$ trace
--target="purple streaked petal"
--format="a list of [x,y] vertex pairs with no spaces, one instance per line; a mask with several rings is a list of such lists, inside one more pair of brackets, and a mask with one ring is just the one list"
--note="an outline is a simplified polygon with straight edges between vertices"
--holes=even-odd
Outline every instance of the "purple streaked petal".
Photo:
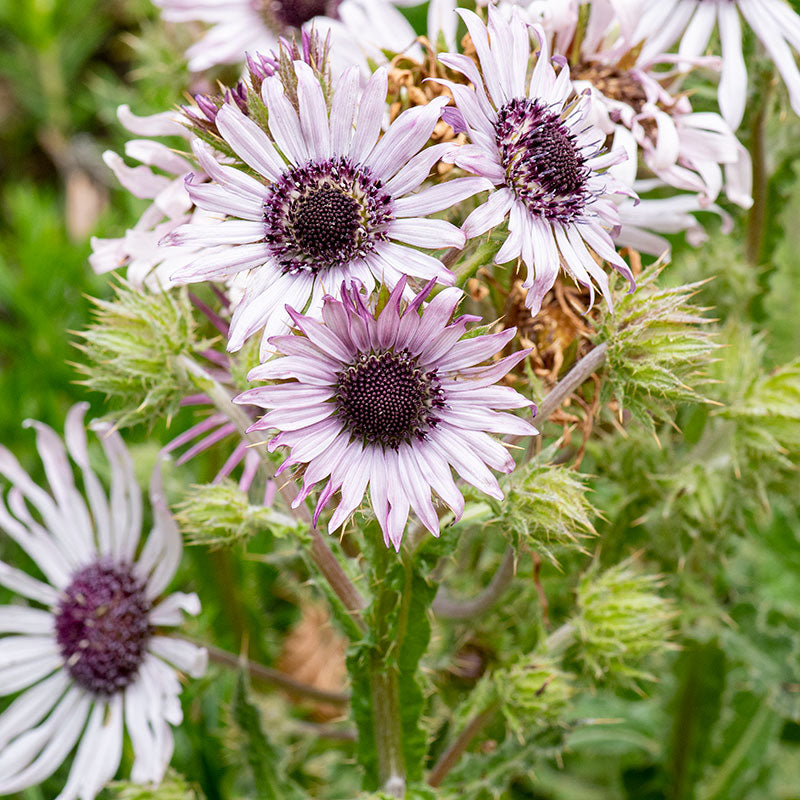
[[186,181],[186,190],[194,203],[200,208],[214,213],[233,216],[252,221],[263,220],[263,201],[255,197],[244,197],[216,184],[208,183],[194,183],[190,176]]
[[348,362],[355,354],[355,350],[350,343],[342,339],[335,333],[322,324],[291,309],[287,309],[294,323],[308,338],[314,344],[324,352],[328,353],[343,362]]
[[446,98],[440,97],[423,106],[416,106],[403,111],[391,125],[364,162],[375,174],[388,178],[396,174],[423,146],[429,139],[440,116],[442,107],[448,102]]
[[296,430],[310,426],[331,416],[336,410],[335,405],[330,403],[310,404],[302,407],[286,406],[276,408],[265,415],[262,421],[265,426],[287,431]]
[[437,360],[438,369],[443,372],[457,371],[484,361],[502,350],[513,338],[516,333],[516,328],[509,328],[497,333],[480,336],[458,342],[446,353]]
[[341,499],[329,522],[328,530],[330,534],[338,529],[363,501],[372,470],[372,463],[373,455],[371,450],[365,449],[358,443],[353,443],[348,454],[347,464],[348,468],[346,478],[341,485]]
[[462,229],[469,239],[483,234],[501,223],[510,209],[514,201],[514,196],[510,190],[503,188],[490,194],[486,202],[471,212],[463,224]]
[[300,114],[300,122],[311,157],[322,160],[331,156],[330,132],[328,122],[328,111],[320,82],[309,65],[301,61],[296,61],[294,65],[297,78],[298,105]]
[[441,211],[462,201],[480,192],[491,190],[493,186],[490,180],[479,177],[465,177],[451,180],[422,190],[414,194],[404,196],[394,201],[394,211],[396,217],[418,217]]
[[259,125],[240,111],[237,106],[225,103],[216,117],[216,124],[222,136],[232,149],[247,165],[266,178],[273,181],[278,179],[285,169],[285,164],[276,152],[272,142]]
[[452,143],[440,143],[426,148],[415,155],[385,184],[386,191],[394,197],[400,197],[417,188],[429,175],[432,168],[448,151],[452,150]]
[[522,350],[514,353],[488,366],[474,367],[459,370],[456,376],[449,375],[443,377],[442,384],[448,392],[471,392],[477,388],[487,387],[495,383],[504,376],[529,354],[529,350]]
[[410,353],[417,354],[426,348],[430,343],[432,337],[448,323],[458,305],[464,298],[465,294],[454,286],[443,290],[432,299],[425,309],[414,337],[405,345]]
[[388,74],[386,68],[382,67],[375,71],[368,81],[360,100],[356,129],[347,154],[357,161],[362,161],[372,150],[378,138],[381,128],[385,111],[385,104],[388,88]]
[[178,270],[170,276],[171,283],[192,283],[217,278],[227,278],[239,272],[261,266],[271,258],[271,253],[267,245],[263,243],[253,243],[226,248],[222,251],[209,253],[199,256],[186,266]]
[[[377,255],[400,273],[417,277],[427,280],[434,279],[440,283],[451,286],[455,281],[455,275],[443,265],[440,260],[412,248],[391,242],[381,242],[376,247],[376,251],[371,260]],[[373,274],[379,277],[373,268]]]
[[414,218],[394,219],[389,225],[386,232],[389,237],[414,246],[432,249],[442,249],[451,247],[462,249],[466,241],[464,233],[455,226],[445,220]]
[[452,509],[457,520],[463,513],[465,502],[463,496],[458,489],[452,476],[450,464],[433,448],[429,447],[428,442],[423,442],[419,447],[411,448],[419,470],[442,501]]
[[485,408],[475,407],[471,408],[465,405],[460,406],[449,409],[447,417],[448,423],[474,431],[486,431],[494,433],[509,433],[527,436],[536,435],[537,431],[530,423],[519,417],[506,413],[489,411]]
[[268,108],[270,133],[284,156],[294,164],[301,164],[306,162],[309,157],[298,117],[293,107],[284,94],[279,80],[267,80],[263,83],[262,90],[263,99]]
[[227,424],[220,427],[218,430],[211,433],[199,441],[180,456],[176,462],[179,466],[187,462],[200,453],[208,449],[218,442],[227,437],[236,433],[238,429],[232,424]]
[[205,224],[189,223],[180,226],[165,236],[159,243],[162,247],[166,244],[179,246],[183,245],[206,246],[231,245],[253,243],[263,240],[265,233],[263,222],[237,220],[233,219],[222,221],[213,225]]
[[[337,376],[331,368],[319,362],[315,363],[308,359],[295,356],[287,356],[270,361],[251,371],[252,379],[265,380],[273,380],[294,378],[301,381],[321,386],[334,384]],[[239,398],[234,398],[235,403]]]
[[463,479],[490,496],[499,500],[503,499],[503,494],[496,480],[484,463],[463,441],[458,432],[445,426],[438,426],[430,436],[430,446],[449,463],[451,464]]
[[435,536],[439,536],[439,520],[431,500],[430,485],[418,468],[414,455],[413,447],[406,444],[397,449],[397,462],[399,473],[404,479],[403,483],[407,493],[411,506],[424,526]]
[[334,88],[333,98],[331,106],[330,123],[331,151],[336,154],[348,152],[350,143],[353,133],[355,118],[359,96],[359,82],[358,67],[352,65],[339,78]]

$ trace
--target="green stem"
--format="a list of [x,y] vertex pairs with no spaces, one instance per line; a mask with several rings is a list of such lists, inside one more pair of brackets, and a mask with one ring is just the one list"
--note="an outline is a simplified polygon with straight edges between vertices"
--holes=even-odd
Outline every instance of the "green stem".
[[383,791],[391,796],[399,798],[404,797],[406,784],[399,699],[399,688],[396,670],[387,668],[382,659],[377,654],[372,657],[370,678],[379,778]]
[[768,185],[768,177],[766,163],[765,133],[768,103],[770,98],[769,81],[766,81],[761,92],[757,110],[752,119],[750,131],[750,152],[753,168],[753,203],[748,217],[746,237],[746,256],[752,266],[759,266],[761,262],[766,216]]
[[390,555],[388,551],[379,547],[375,551],[373,579],[376,593],[371,618],[374,622],[373,636],[377,644],[370,656],[370,681],[379,781],[383,791],[393,797],[404,798],[406,785],[406,770],[403,746],[403,734],[400,710],[398,674],[389,657],[390,649],[401,646],[410,607],[411,586],[410,579],[410,564],[406,564],[406,577],[397,628],[394,637],[388,625],[390,610],[398,601],[397,593],[387,586],[387,574]]

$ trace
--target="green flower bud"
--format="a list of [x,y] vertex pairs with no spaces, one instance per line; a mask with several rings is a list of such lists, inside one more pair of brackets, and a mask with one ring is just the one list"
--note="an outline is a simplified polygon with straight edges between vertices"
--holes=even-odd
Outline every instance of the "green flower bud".
[[177,409],[181,399],[192,391],[192,385],[181,364],[181,358],[209,346],[211,342],[198,342],[187,291],[155,293],[134,290],[128,283],[122,282],[115,289],[115,299],[108,301],[95,299],[94,320],[88,329],[78,334],[84,341],[76,346],[84,353],[84,362],[76,366],[86,376],[82,383],[92,389],[103,393],[118,407],[109,415],[119,427],[171,417]]
[[704,370],[717,346],[712,338],[713,332],[703,327],[713,320],[701,315],[706,309],[695,306],[689,302],[702,285],[703,281],[671,288],[660,287],[657,283],[661,268],[654,266],[640,274],[636,293],[618,296],[613,314],[607,311],[599,324],[598,342],[608,342],[602,400],[607,401],[613,395],[620,405],[650,429],[655,429],[654,420],[672,420],[674,406],[686,402],[711,402],[693,387],[706,381]]
[[673,646],[669,641],[675,614],[672,603],[657,593],[664,583],[662,576],[643,574],[637,570],[634,558],[630,558],[601,573],[596,562],[582,578],[577,589],[578,613],[567,626],[573,626],[578,642],[577,655],[596,679],[621,678],[626,681],[638,678],[654,680],[652,676],[639,670],[636,665],[649,654]]
[[268,507],[251,505],[245,493],[239,490],[233,482],[228,481],[218,484],[206,484],[192,486],[176,509],[175,518],[188,544],[205,546],[214,549],[231,546],[245,542],[257,532],[267,530],[276,536],[284,536],[297,529],[297,521]]
[[536,464],[529,461],[501,481],[505,497],[503,502],[491,503],[498,522],[514,537],[514,545],[529,544],[555,562],[554,546],[566,546],[582,549],[581,540],[596,534],[590,518],[595,512],[587,498],[587,490],[583,477],[574,471],[563,467]]

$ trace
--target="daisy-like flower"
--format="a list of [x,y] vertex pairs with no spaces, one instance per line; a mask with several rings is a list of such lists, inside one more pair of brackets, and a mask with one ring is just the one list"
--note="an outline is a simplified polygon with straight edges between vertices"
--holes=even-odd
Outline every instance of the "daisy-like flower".
[[461,54],[445,54],[439,57],[444,64],[464,74],[474,88],[448,82],[472,143],[452,151],[451,158],[461,168],[490,179],[497,189],[467,219],[462,227],[468,237],[475,237],[501,224],[508,215],[509,235],[494,260],[501,264],[521,256],[527,268],[527,305],[535,314],[562,267],[593,294],[595,283],[611,306],[608,278],[595,257],[607,261],[634,284],[631,271],[615,250],[609,231],[620,225],[612,194],[631,194],[609,174],[600,172],[625,158],[624,150],[605,154],[599,147],[606,139],[602,131],[587,123],[590,99],[584,95],[568,102],[573,93],[569,69],[563,58],[554,59],[561,69],[556,75],[543,30],[533,26],[541,48],[526,87],[530,50],[529,31],[514,8],[509,23],[490,6],[488,29],[475,13],[460,9],[480,61],[480,74],[473,60]]
[[90,266],[99,274],[125,268],[128,282],[139,288],[146,285],[149,290],[158,291],[168,285],[170,274],[182,266],[191,263],[199,251],[194,246],[176,248],[168,252],[159,248],[158,243],[168,233],[191,219],[212,223],[203,212],[196,211],[185,187],[186,175],[196,171],[188,161],[154,137],[180,137],[186,139],[190,137],[179,113],[167,112],[144,117],[135,116],[126,105],[121,105],[117,112],[119,120],[128,131],[145,138],[132,139],[125,144],[125,155],[141,163],[133,167],[128,166],[120,155],[112,151],[105,151],[103,158],[123,187],[137,197],[152,201],[137,223],[120,238],[102,239],[95,237],[91,239],[92,253],[89,258]]
[[[334,72],[342,72],[347,66],[358,65],[363,77],[369,74],[368,59],[379,62],[384,60],[383,51],[400,52],[415,48],[416,35],[411,25],[395,6],[415,5],[417,0],[153,0],[162,10],[163,19],[172,22],[200,21],[211,24],[211,28],[202,39],[191,46],[186,52],[190,70],[201,71],[216,65],[243,61],[245,52],[266,52],[278,49],[280,37],[288,37],[300,30],[308,31],[313,27],[324,39],[330,31]],[[431,19],[436,20],[440,15],[440,6],[449,0],[431,0]]]
[[454,287],[443,290],[421,311],[433,280],[403,308],[401,301],[406,281],[402,278],[377,318],[355,286],[342,287],[341,300],[326,296],[320,322],[291,310],[299,334],[275,337],[272,342],[283,355],[251,370],[249,380],[285,381],[245,391],[236,401],[273,409],[251,429],[281,431],[269,443],[270,450],[287,445],[292,451],[278,471],[303,463],[303,487],[293,504],[300,505],[319,481],[326,481],[317,503],[314,522],[334,493],[340,491],[340,501],[327,526],[334,531],[359,507],[369,484],[370,502],[387,541],[399,550],[410,507],[430,533],[439,534],[439,520],[431,498],[432,490],[460,518],[465,502],[453,479],[451,467],[467,482],[499,500],[503,494],[490,468],[509,473],[515,464],[505,447],[488,433],[536,434],[535,428],[522,418],[494,410],[528,407],[533,404],[511,388],[493,385],[529,353],[526,349],[481,367],[511,341],[516,329],[464,339],[467,322],[479,319],[469,315],[450,320],[464,293]]
[[649,63],[631,53],[623,37],[603,36],[601,26],[592,24],[598,16],[593,8],[588,26],[595,31],[583,39],[580,62],[572,68],[573,84],[577,92],[589,91],[592,95],[590,121],[628,151],[628,161],[611,171],[620,179],[620,169],[629,166],[635,171],[638,148],[642,153],[645,165],[665,183],[686,191],[696,192],[704,206],[713,203],[725,183],[728,199],[747,209],[752,203],[751,193],[752,175],[750,156],[727,124],[718,114],[694,111],[686,94],[673,96],[665,85],[675,78],[673,74],[652,72],[662,56]]
[[[111,466],[111,492],[108,498],[90,464],[83,418],[88,404],[78,404],[69,411],[65,428],[66,448],[52,428],[34,421],[38,446],[51,492],[37,486],[7,449],[0,447],[0,473],[12,483],[5,503],[0,498],[0,527],[31,557],[47,582],[0,561],[0,583],[29,602],[0,608],[0,696],[20,693],[0,716],[0,795],[17,793],[50,777],[77,745],[76,755],[59,800],[92,800],[114,776],[120,763],[125,730],[134,751],[133,781],[159,783],[174,750],[170,726],[181,722],[179,669],[197,678],[206,670],[207,652],[184,640],[165,635],[160,628],[182,624],[182,612],[200,613],[197,595],[178,593],[162,596],[178,566],[183,544],[162,492],[160,474],[156,469],[149,489],[155,525],[141,549],[142,500],[129,455],[119,435],[106,425],[94,425]],[[79,467],[88,504],[76,486],[69,458]]]
[[268,351],[267,338],[285,331],[290,321],[284,305],[318,314],[325,293],[355,277],[369,290],[378,279],[392,288],[404,274],[449,284],[455,277],[439,260],[419,250],[464,246],[464,233],[447,221],[424,218],[491,186],[484,178],[463,177],[415,192],[450,145],[441,144],[419,151],[428,141],[447,97],[403,112],[380,137],[386,106],[387,70],[379,68],[361,93],[355,68],[348,69],[335,84],[329,110],[319,81],[307,63],[296,62],[298,115],[276,78],[263,81],[262,92],[269,116],[269,134],[234,104],[225,103],[216,116],[216,126],[225,143],[260,179],[229,165],[200,139],[193,141],[194,153],[211,182],[187,181],[188,192],[200,210],[228,215],[230,219],[217,225],[184,225],[165,238],[168,245],[214,248],[171,276],[178,283],[226,279],[245,270],[244,296],[233,311],[228,348],[235,352],[247,338],[263,329],[262,358]]
[[719,92],[719,107],[725,119],[734,131],[742,121],[747,95],[747,73],[742,48],[741,13],[773,60],[786,85],[794,112],[800,114],[800,75],[793,51],[800,51],[800,18],[785,0],[644,0],[644,9],[633,42],[643,41],[642,57],[648,59],[666,51],[680,39],[679,55],[690,61],[705,51],[714,29],[718,28],[721,46],[722,64]]

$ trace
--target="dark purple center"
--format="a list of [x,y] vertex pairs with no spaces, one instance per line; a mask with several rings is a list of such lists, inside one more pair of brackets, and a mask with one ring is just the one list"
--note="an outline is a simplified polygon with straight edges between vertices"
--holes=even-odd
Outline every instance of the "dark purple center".
[[332,261],[351,249],[356,239],[360,223],[360,205],[355,199],[334,186],[327,186],[308,193],[297,200],[290,212],[290,224],[300,248],[315,259]]
[[337,8],[340,0],[272,0],[269,4],[272,13],[279,23],[286,27],[292,27],[299,28],[305,23],[320,15],[335,17]]
[[434,410],[444,406],[443,392],[437,379],[435,370],[427,373],[422,371],[414,358],[404,351],[396,352],[388,350],[376,353],[363,353],[356,362],[340,373],[338,378],[336,400],[339,417],[353,435],[363,439],[365,444],[378,445],[395,449],[402,443],[423,437],[437,420]]
[[151,631],[149,620],[150,603],[145,594],[144,586],[127,564],[116,564],[103,560],[81,569],[72,579],[59,605],[55,621],[56,637],[68,671],[77,684],[96,695],[111,695],[122,689],[133,681],[144,658]]
[[393,217],[391,198],[365,166],[351,163],[346,157],[336,157],[320,162],[312,161],[288,170],[270,188],[264,203],[265,242],[269,245],[273,256],[284,273],[311,272],[315,274],[333,267],[342,266],[373,251],[376,243],[386,238],[386,228]]
[[581,212],[588,199],[586,183],[590,173],[577,146],[574,135],[560,117],[534,99],[513,99],[499,110],[495,127],[495,137],[509,185],[531,214],[542,216],[549,221],[570,222]]

